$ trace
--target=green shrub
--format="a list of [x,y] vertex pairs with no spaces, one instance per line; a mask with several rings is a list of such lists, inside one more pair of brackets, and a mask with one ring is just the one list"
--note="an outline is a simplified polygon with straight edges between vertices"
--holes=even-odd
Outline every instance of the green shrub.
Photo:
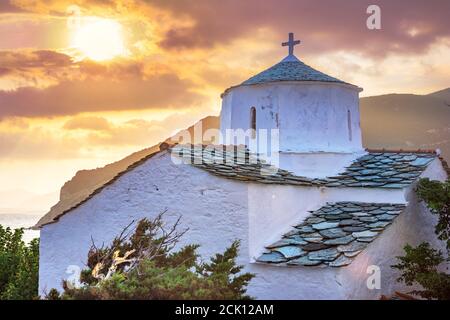
[[176,232],[177,223],[167,232],[163,229],[162,214],[152,221],[146,219],[140,220],[133,234],[125,237],[126,229],[107,248],[97,248],[94,244],[88,255],[88,268],[82,272],[81,279],[83,283],[82,287],[75,288],[68,283],[64,282],[64,291],[61,295],[55,294],[54,289],[47,299],[145,299],[156,300],[165,299],[248,299],[246,288],[253,275],[249,273],[241,273],[243,267],[236,265],[236,259],[239,247],[239,241],[235,241],[221,254],[217,254],[208,262],[201,262],[197,253],[198,245],[188,245],[176,251],[172,250],[179,239],[187,230],[180,233]]
[[4,300],[7,299],[21,300],[34,299],[38,297],[38,274],[39,252],[39,239],[32,240],[27,246],[22,239],[23,233],[23,229],[17,229],[13,230],[9,228],[5,228],[0,225],[0,299]]
[[[396,257],[400,262],[392,267],[401,271],[401,275],[397,280],[404,283],[409,286],[418,285],[423,289],[413,290],[410,292],[424,298],[429,299],[450,300],[450,274],[440,271],[439,267],[444,263],[449,261],[442,252],[434,249],[427,243],[423,243],[416,247],[405,245],[405,256]],[[447,247],[447,257],[450,249],[450,214],[449,210],[450,206],[450,181],[445,182],[433,181],[427,179],[421,179],[418,184],[417,191],[418,197],[422,200],[426,202],[432,213],[438,215],[438,222],[435,228],[435,232],[438,238],[446,243]]]

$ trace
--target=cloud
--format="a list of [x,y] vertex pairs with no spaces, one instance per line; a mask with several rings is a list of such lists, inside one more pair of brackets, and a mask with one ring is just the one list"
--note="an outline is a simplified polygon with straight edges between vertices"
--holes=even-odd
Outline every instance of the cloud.
[[[153,21],[150,34],[156,39],[160,39],[159,44],[163,49],[180,49],[211,48],[217,46],[226,46],[237,39],[252,38],[259,30],[269,30],[282,41],[289,31],[294,31],[306,44],[302,50],[307,53],[321,53],[327,51],[353,50],[374,56],[383,56],[392,52],[422,52],[438,39],[450,36],[450,20],[448,16],[450,5],[449,0],[435,0],[431,3],[423,0],[396,1],[388,0],[349,0],[338,2],[334,0],[267,0],[263,1],[257,0],[198,0],[194,2],[185,0],[140,0],[94,1],[78,0],[77,3],[83,15],[99,15],[118,18],[125,16],[142,21]],[[14,4],[22,9],[49,14],[67,15],[67,9],[74,1],[34,0],[31,6],[29,1],[21,0],[13,0]],[[367,15],[366,10],[371,3],[381,6],[382,30],[374,31],[367,29],[366,24]]]
[[83,129],[81,130],[103,131],[108,130],[112,127],[110,123],[107,119],[100,117],[87,116],[83,117],[77,117],[69,120],[64,124],[63,129],[70,130]]
[[98,114],[92,114],[61,118],[56,117],[49,120],[33,119],[18,117],[6,119],[0,123],[0,161],[6,159],[31,159],[35,160],[50,159],[92,159],[100,157],[100,153],[108,157],[110,161],[114,161],[117,150],[126,150],[135,151],[145,147],[149,147],[171,136],[175,133],[195,123],[201,116],[194,112],[176,112],[160,120],[151,120],[132,118],[113,121]]
[[120,59],[107,63],[102,63],[86,60],[79,62],[74,62],[71,57],[65,54],[47,50],[39,51],[0,51],[0,59],[1,63],[0,76],[7,77],[19,84],[15,90],[0,90],[0,118],[12,116],[28,116],[32,117],[41,116],[69,115],[84,112],[107,111],[116,111],[146,109],[188,108],[203,101],[204,97],[198,93],[194,93],[194,85],[190,80],[182,79],[170,68],[134,60]]
[[0,103],[2,107],[0,111],[0,117],[17,116],[24,116],[35,117],[76,114],[81,112],[112,111],[147,109],[188,108],[196,103],[200,103],[202,99],[200,95],[190,91],[191,85],[190,81],[180,79],[174,74],[157,75],[147,79],[134,78],[116,81],[115,79],[89,79],[74,81],[63,81],[57,85],[42,89],[31,87],[20,88],[14,91],[0,91]]
[[[251,37],[260,28],[269,28],[284,38],[288,31],[295,31],[297,36],[308,44],[305,48],[306,52],[318,52],[345,49],[349,49],[376,55],[383,55],[389,52],[406,51],[416,52],[424,50],[440,37],[450,37],[450,21],[447,16],[450,11],[450,2],[445,0],[437,0],[431,3],[419,0],[406,1],[368,0],[350,0],[338,3],[330,0],[319,1],[311,0],[298,1],[294,0],[277,1],[273,0],[262,1],[254,0],[242,1],[236,0],[222,1],[200,0],[194,2],[167,0],[147,1],[147,3],[175,12],[180,12],[194,20],[191,26],[174,28],[168,30],[160,45],[166,48],[190,48],[201,47],[205,48],[229,42],[239,37]],[[374,31],[366,29],[366,9],[371,4],[377,4],[381,7],[382,21],[382,30]]]
[[24,11],[10,2],[12,1],[7,0],[3,0],[1,1],[0,2],[0,13],[16,13]]

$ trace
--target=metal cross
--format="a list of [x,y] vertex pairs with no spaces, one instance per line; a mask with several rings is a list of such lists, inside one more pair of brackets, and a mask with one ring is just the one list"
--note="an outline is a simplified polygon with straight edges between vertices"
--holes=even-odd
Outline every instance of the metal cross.
[[295,40],[294,42],[294,35],[293,33],[289,33],[289,40],[288,42],[284,42],[283,41],[282,46],[288,46],[289,48],[289,55],[293,55],[294,51],[294,46],[301,43],[301,41],[299,40]]

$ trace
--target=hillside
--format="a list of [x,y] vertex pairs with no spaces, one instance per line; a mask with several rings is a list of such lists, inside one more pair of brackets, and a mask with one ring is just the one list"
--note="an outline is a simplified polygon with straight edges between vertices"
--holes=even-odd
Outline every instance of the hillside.
[[[370,148],[413,149],[441,149],[445,158],[450,161],[450,107],[448,101],[450,101],[450,88],[427,95],[399,94],[391,94],[371,97],[361,98],[360,102],[361,108],[361,125],[363,129],[363,141],[365,146]],[[60,201],[50,210],[55,213],[69,208],[84,199],[96,189],[110,180],[118,173],[126,169],[129,165],[159,149],[159,144],[132,154],[118,161],[97,169],[79,171],[71,180],[65,183],[60,192]],[[203,131],[219,127],[219,117],[211,116],[201,119]],[[194,125],[187,129],[192,134]],[[192,141],[198,143],[201,141]]]
[[[140,150],[118,161],[99,168],[87,170],[81,170],[76,173],[74,177],[63,185],[60,192],[60,201],[50,209],[50,214],[57,214],[72,207],[88,197],[92,192],[109,181],[120,172],[124,171],[127,167],[146,156],[159,150],[159,144]],[[219,127],[219,118],[214,116],[209,116],[201,120],[203,132],[209,128]],[[193,131],[195,124],[194,125],[186,129],[190,133],[192,138],[194,139]],[[199,143],[200,141],[191,140],[194,143]],[[166,141],[170,140],[172,138],[168,138]]]
[[393,94],[363,98],[360,100],[361,110],[361,124],[363,131],[363,142],[366,147],[375,148],[432,149],[441,149],[442,153],[446,159],[450,159],[450,107],[446,102],[447,96],[450,102],[450,89],[446,89],[438,92],[427,95],[397,94]]

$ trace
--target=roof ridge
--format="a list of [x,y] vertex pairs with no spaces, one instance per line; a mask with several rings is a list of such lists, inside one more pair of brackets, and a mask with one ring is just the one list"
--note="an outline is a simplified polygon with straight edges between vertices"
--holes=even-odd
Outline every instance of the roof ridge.
[[379,152],[386,153],[428,153],[437,154],[439,153],[435,150],[431,149],[414,149],[410,150],[406,149],[387,149],[383,148],[381,149],[371,148],[367,148],[366,151],[370,153],[381,153]]

